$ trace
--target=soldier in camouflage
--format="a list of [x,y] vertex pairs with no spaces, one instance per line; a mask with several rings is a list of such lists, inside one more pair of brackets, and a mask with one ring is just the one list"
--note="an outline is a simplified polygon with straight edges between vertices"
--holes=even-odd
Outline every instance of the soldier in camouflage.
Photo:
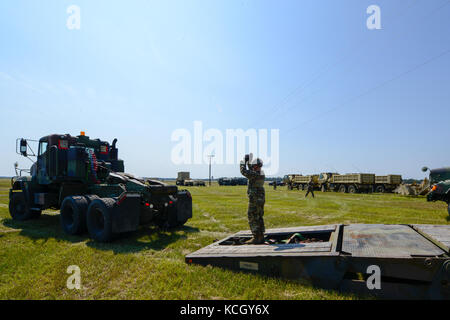
[[314,199],[314,184],[312,176],[309,182],[307,187],[307,191],[305,195],[305,199],[307,197],[310,192],[312,196]]
[[248,217],[250,228],[254,238],[246,242],[253,244],[264,244],[264,234],[265,230],[263,217],[264,213],[265,193],[264,186],[265,176],[261,168],[263,164],[262,160],[258,158],[252,161],[252,155],[245,155],[244,161],[241,161],[240,166],[240,173],[248,179],[248,189],[247,193],[249,198]]

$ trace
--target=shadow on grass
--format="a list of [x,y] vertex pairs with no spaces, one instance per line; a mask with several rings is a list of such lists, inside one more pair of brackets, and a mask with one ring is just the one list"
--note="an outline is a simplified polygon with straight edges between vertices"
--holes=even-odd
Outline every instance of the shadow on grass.
[[170,244],[178,241],[187,239],[187,235],[190,233],[194,233],[199,232],[199,229],[188,226],[183,226],[166,230],[160,228],[152,225],[150,226],[142,226],[136,231],[124,233],[117,235],[114,241],[109,243],[101,243],[93,240],[89,240],[86,245],[93,248],[106,251],[111,250],[116,254],[125,253],[132,253],[150,249],[158,251],[165,249]]
[[47,241],[51,239],[64,242],[77,243],[83,242],[89,240],[86,245],[93,248],[101,250],[111,250],[115,253],[124,253],[137,252],[148,249],[157,250],[162,250],[172,243],[182,239],[186,239],[189,233],[199,232],[199,229],[187,226],[183,226],[166,230],[160,228],[152,225],[140,226],[138,230],[117,235],[115,239],[109,243],[100,243],[90,239],[87,233],[82,235],[76,236],[69,235],[63,232],[60,223],[59,215],[54,215],[42,214],[40,218],[35,220],[21,221],[17,221],[7,218],[3,220],[3,225],[10,228],[20,230],[19,235],[27,237],[34,241]]

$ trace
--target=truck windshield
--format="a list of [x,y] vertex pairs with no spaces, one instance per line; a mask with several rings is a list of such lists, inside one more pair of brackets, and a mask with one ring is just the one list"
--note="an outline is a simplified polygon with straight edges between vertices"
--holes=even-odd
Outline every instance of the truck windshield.
[[38,154],[39,156],[45,153],[47,150],[48,143],[45,141],[41,141],[39,144],[39,150]]
[[435,172],[431,172],[430,175],[430,182],[432,183],[436,183],[450,179],[450,171],[440,171],[436,173]]

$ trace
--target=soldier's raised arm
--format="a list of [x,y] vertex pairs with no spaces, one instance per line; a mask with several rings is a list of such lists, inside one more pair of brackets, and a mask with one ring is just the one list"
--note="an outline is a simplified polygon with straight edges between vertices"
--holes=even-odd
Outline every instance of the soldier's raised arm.
[[242,175],[248,178],[255,177],[260,175],[259,173],[253,170],[247,169],[248,159],[247,154],[245,158],[245,159],[240,162],[240,171]]

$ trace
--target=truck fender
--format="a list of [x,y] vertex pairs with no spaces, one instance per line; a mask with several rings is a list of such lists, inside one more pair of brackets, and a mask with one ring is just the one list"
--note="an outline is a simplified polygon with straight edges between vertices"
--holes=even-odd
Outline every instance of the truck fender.
[[133,231],[137,230],[139,225],[140,219],[142,196],[138,193],[131,193],[123,192],[117,199],[112,209],[112,233],[119,233]]

